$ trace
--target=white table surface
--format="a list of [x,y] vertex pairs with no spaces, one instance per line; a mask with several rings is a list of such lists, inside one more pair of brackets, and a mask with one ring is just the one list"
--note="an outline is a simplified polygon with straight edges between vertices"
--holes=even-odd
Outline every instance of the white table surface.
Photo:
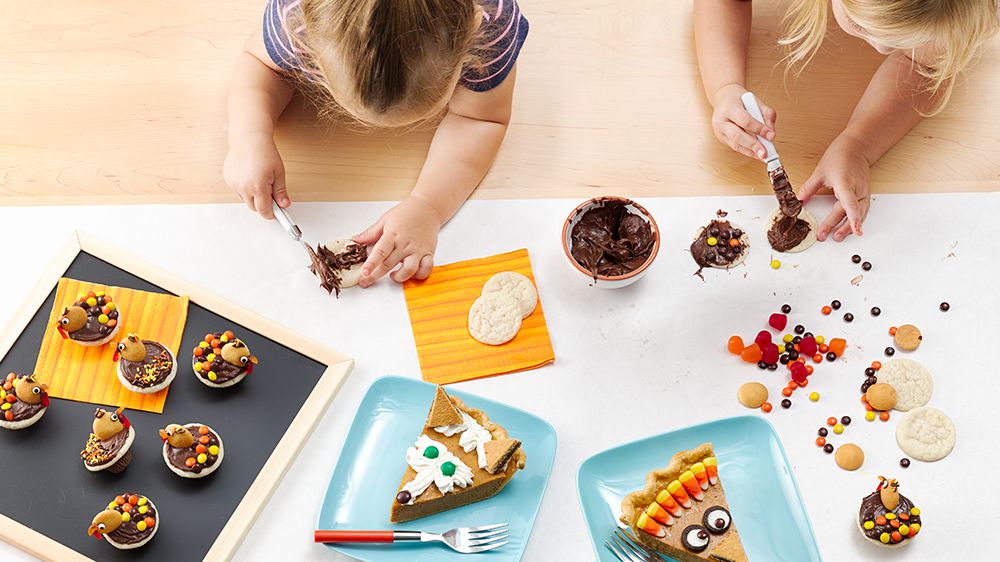
[[[584,459],[606,448],[677,427],[750,412],[735,401],[736,388],[748,379],[767,382],[776,409],[768,416],[783,440],[826,560],[899,559],[924,560],[946,554],[953,559],[980,559],[992,550],[992,515],[1000,496],[991,474],[1000,457],[992,412],[1000,387],[994,352],[1000,331],[997,263],[1000,258],[1000,194],[877,197],[863,238],[817,245],[805,254],[781,256],[784,266],[774,271],[760,224],[775,202],[765,197],[642,199],[664,231],[663,248],[647,276],[630,288],[608,292],[593,288],[568,266],[559,241],[562,221],[578,200],[471,201],[442,232],[436,262],[445,263],[528,247],[556,353],[556,364],[538,370],[456,385],[461,389],[506,402],[544,417],[556,427],[560,439],[552,476],[524,559],[590,561],[594,557],[577,499],[575,470]],[[304,256],[279,229],[234,206],[205,206],[0,208],[0,288],[5,295],[21,295],[32,287],[53,254],[75,227],[103,237],[191,280],[212,287],[226,287],[231,300],[356,358],[357,366],[240,548],[236,560],[347,560],[310,541],[317,512],[357,405],[372,381],[388,373],[419,378],[418,364],[401,287],[389,282],[346,292],[340,300],[328,298],[305,268]],[[901,470],[893,432],[899,413],[888,423],[865,423],[858,393],[864,367],[890,344],[887,326],[908,322],[919,325],[926,339],[913,357],[928,366],[936,380],[931,404],[949,414],[958,428],[958,445],[946,460]],[[819,368],[808,389],[823,395],[817,404],[797,392],[791,411],[778,406],[785,371],[764,373],[725,352],[726,339],[735,332],[750,340],[784,301],[794,306],[790,327],[800,321],[825,337],[846,336],[850,346],[844,360]],[[873,490],[882,473],[900,478],[902,492],[922,508],[925,526],[916,542],[901,552],[865,544],[854,526],[860,498]],[[702,283],[687,250],[692,235],[721,208],[750,233],[752,250],[745,266],[731,272],[707,271]],[[295,204],[294,215],[311,241],[329,239],[361,230],[389,206],[385,203]],[[841,470],[813,444],[817,429],[828,416],[848,414],[855,420],[838,442],[857,441],[867,453],[864,467],[853,474]],[[221,233],[239,238],[245,254],[221,255],[222,267],[192,271],[186,261],[197,241]],[[835,297],[857,316],[852,325],[817,311]],[[875,265],[858,287],[849,281],[862,270],[849,257],[858,252]],[[0,560],[21,561],[31,557],[0,542]],[[0,321],[7,322],[19,300],[0,298]],[[809,204],[819,218],[831,201]],[[867,311],[875,304],[884,312],[876,320]],[[950,313],[939,312],[939,301],[952,304]]]

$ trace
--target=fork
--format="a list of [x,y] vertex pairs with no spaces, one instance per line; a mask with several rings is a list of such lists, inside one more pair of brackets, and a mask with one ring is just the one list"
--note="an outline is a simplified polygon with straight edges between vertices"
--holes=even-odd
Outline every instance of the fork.
[[621,562],[663,562],[662,558],[639,543],[629,530],[618,527],[614,531],[605,542],[605,546],[614,553]]
[[321,543],[384,543],[407,542],[442,542],[457,552],[469,554],[489,551],[508,544],[508,523],[501,523],[487,526],[454,528],[439,534],[417,531],[394,531],[390,530],[376,531],[328,530],[315,530],[314,535],[314,542]]

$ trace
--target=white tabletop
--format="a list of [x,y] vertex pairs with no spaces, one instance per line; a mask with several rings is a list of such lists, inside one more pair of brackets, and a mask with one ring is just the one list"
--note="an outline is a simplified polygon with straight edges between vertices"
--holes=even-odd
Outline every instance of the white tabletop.
[[[874,489],[878,473],[899,478],[902,492],[922,507],[925,529],[901,554],[917,561],[946,553],[955,559],[979,559],[992,550],[991,517],[1000,493],[989,477],[1000,457],[991,416],[1000,385],[993,352],[1000,326],[996,263],[1000,260],[1000,194],[877,197],[864,237],[844,244],[820,243],[805,254],[780,256],[783,266],[776,271],[759,223],[773,207],[773,198],[642,199],[665,233],[659,256],[646,277],[628,289],[601,291],[568,266],[559,241],[562,221],[578,200],[470,201],[441,234],[438,264],[528,247],[556,353],[556,364],[535,371],[458,384],[460,388],[511,404],[544,417],[556,427],[560,439],[552,476],[524,560],[592,560],[594,556],[576,496],[576,469],[584,459],[608,447],[689,424],[750,413],[735,401],[736,387],[749,379],[767,382],[776,410],[767,416],[782,438],[826,560],[880,559],[894,553],[863,542],[854,524],[860,498]],[[390,281],[328,299],[305,268],[304,256],[274,223],[266,224],[240,206],[0,208],[0,263],[5,264],[0,289],[6,295],[24,294],[35,282],[50,258],[75,228],[106,237],[193,281],[226,290],[231,300],[354,357],[358,365],[263,511],[235,559],[347,560],[310,541],[316,515],[355,409],[372,380],[384,375],[421,376],[401,288]],[[936,377],[932,405],[948,413],[958,428],[958,445],[946,460],[901,469],[893,432],[899,413],[888,423],[866,423],[857,397],[863,369],[891,343],[886,326],[910,322],[922,328],[925,341],[912,357],[924,363]],[[799,392],[788,412],[777,405],[786,375],[762,372],[725,352],[726,339],[734,333],[750,339],[785,301],[793,306],[792,324],[802,321],[818,334],[849,339],[846,358],[818,370],[807,390],[821,392],[821,402],[811,403]],[[700,281],[687,249],[694,232],[721,208],[750,233],[752,248],[746,265],[731,272],[708,271]],[[292,211],[310,241],[330,239],[362,230],[389,206],[385,203],[295,204]],[[855,441],[865,449],[866,463],[857,473],[844,472],[814,445],[816,430],[830,415],[849,415],[855,420],[838,442]],[[221,267],[197,270],[187,267],[196,241],[224,232],[241,239],[246,255],[220,256]],[[835,298],[858,318],[851,324],[817,311]],[[857,287],[849,281],[862,270],[849,259],[856,252],[875,264]],[[0,543],[0,560],[30,560],[27,555]],[[0,298],[0,321],[7,322],[19,300]],[[819,218],[831,201],[809,204]],[[876,321],[867,312],[874,305],[884,312]],[[937,310],[941,300],[953,305],[947,314]]]

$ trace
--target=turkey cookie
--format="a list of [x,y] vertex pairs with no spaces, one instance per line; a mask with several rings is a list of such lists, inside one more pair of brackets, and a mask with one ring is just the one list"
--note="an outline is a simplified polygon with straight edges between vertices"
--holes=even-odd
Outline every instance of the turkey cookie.
[[470,309],[468,319],[468,329],[473,338],[482,343],[489,345],[501,345],[508,342],[514,338],[520,329],[522,321],[521,307],[513,297],[505,293],[496,292],[484,294],[475,300]]
[[807,210],[802,209],[797,216],[787,216],[781,213],[780,209],[776,208],[766,220],[768,241],[774,251],[786,253],[794,253],[801,252],[809,248],[817,241],[816,232],[818,227],[816,219]]
[[896,430],[896,438],[899,446],[907,455],[922,461],[931,462],[939,460],[947,456],[953,450],[956,440],[956,431],[953,423],[943,412],[930,407],[924,406],[908,411],[898,423]]
[[168,468],[176,474],[184,478],[199,478],[210,475],[221,465],[224,455],[223,443],[220,436],[209,426],[199,423],[191,423],[186,425],[172,424],[158,431],[163,443],[163,458]]
[[884,547],[895,548],[909,544],[921,529],[920,510],[907,498],[898,492],[898,482],[894,479],[888,479],[879,475],[879,484],[875,491],[862,499],[858,517],[858,527],[867,541]]
[[93,519],[87,531],[88,535],[104,540],[117,549],[127,550],[141,547],[151,540],[159,527],[159,517],[155,506],[147,497],[126,491],[110,502],[105,510],[97,514]]
[[749,250],[749,238],[744,230],[726,220],[721,216],[700,229],[690,247],[691,254],[700,269],[709,268],[730,269],[744,262]]
[[79,453],[86,469],[92,472],[107,470],[111,473],[120,473],[126,469],[132,458],[131,447],[135,437],[135,430],[122,412],[124,408],[119,408],[112,413],[98,407],[95,413],[92,430],[84,449]]
[[222,388],[235,385],[252,372],[258,361],[243,341],[235,337],[232,331],[205,334],[205,339],[193,350],[192,365],[197,379],[204,384],[211,387]]
[[117,364],[117,376],[122,385],[129,390],[137,393],[150,394],[158,392],[170,385],[176,374],[177,370],[176,360],[172,352],[160,343],[148,340],[142,340],[137,334],[129,334],[118,343],[112,358]]
[[120,314],[110,295],[100,292],[89,292],[76,300],[72,305],[65,308],[57,320],[56,327],[62,337],[73,341],[81,345],[90,346],[102,345],[112,340],[119,330],[121,321]]
[[49,405],[48,386],[37,382],[32,374],[18,377],[13,373],[9,373],[0,387],[0,409],[3,413],[0,417],[0,428],[12,430],[24,429],[36,423],[45,413]]

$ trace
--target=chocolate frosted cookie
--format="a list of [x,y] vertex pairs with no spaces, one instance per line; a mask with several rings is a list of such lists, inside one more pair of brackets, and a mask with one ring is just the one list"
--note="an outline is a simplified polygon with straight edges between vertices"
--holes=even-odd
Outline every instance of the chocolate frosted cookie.
[[193,351],[192,366],[197,379],[204,384],[211,387],[222,388],[235,385],[253,371],[254,366],[258,364],[258,359],[250,353],[249,349],[244,342],[237,338],[232,331],[208,333],[205,337]]
[[106,294],[102,291],[96,293],[92,291],[78,298],[72,305],[65,308],[57,320],[56,327],[62,337],[86,346],[95,346],[102,345],[114,338],[120,327],[121,318],[117,306],[112,300],[111,296]]
[[86,469],[92,472],[107,470],[111,473],[120,473],[126,469],[132,458],[131,447],[135,437],[135,430],[122,412],[122,407],[112,413],[98,407],[95,413],[91,434],[80,455]]
[[356,286],[361,276],[361,269],[368,256],[367,247],[356,243],[348,239],[339,239],[325,245],[319,244],[314,250],[307,245],[311,258],[310,271],[320,279],[320,286],[329,293],[335,292],[339,298],[340,290]]
[[571,239],[570,254],[579,265],[590,272],[595,279],[599,276],[612,277],[623,276],[644,266],[649,259],[656,245],[656,236],[650,223],[645,218],[627,209],[633,203],[627,199],[595,199],[596,205],[585,211],[573,226],[570,235]]
[[133,392],[147,394],[159,392],[170,385],[176,374],[177,369],[175,357],[171,351],[157,341],[143,340],[136,334],[129,334],[120,341],[113,356],[113,360],[117,363],[117,376],[122,385]]
[[211,427],[200,423],[192,423],[184,425],[171,424],[158,432],[164,443],[163,448],[163,457],[166,464],[171,471],[184,478],[200,478],[208,475],[215,471],[221,464],[224,456],[224,450],[221,438]]
[[775,251],[786,253],[795,253],[803,251],[812,246],[817,240],[816,236],[817,224],[816,219],[806,209],[801,209],[797,216],[784,215],[781,208],[776,208],[766,220],[768,242]]
[[694,260],[699,267],[698,274],[705,268],[729,269],[738,265],[744,261],[749,251],[749,239],[745,231],[739,227],[724,219],[725,213],[721,213],[719,217],[700,229],[690,247],[691,254]]
[[151,540],[159,527],[159,517],[155,505],[147,497],[126,491],[110,502],[105,510],[97,514],[93,519],[87,531],[88,535],[99,539],[103,539],[116,548],[124,550],[139,548]]
[[879,475],[879,484],[876,490],[862,500],[858,517],[858,527],[867,541],[883,546],[892,548],[908,545],[921,529],[921,512],[910,500],[898,492],[898,482],[894,479],[888,479]]
[[45,413],[49,405],[48,386],[37,382],[32,374],[19,377],[14,373],[9,373],[0,386],[0,410],[2,414],[0,418],[0,428],[15,430],[27,428],[37,422]]

